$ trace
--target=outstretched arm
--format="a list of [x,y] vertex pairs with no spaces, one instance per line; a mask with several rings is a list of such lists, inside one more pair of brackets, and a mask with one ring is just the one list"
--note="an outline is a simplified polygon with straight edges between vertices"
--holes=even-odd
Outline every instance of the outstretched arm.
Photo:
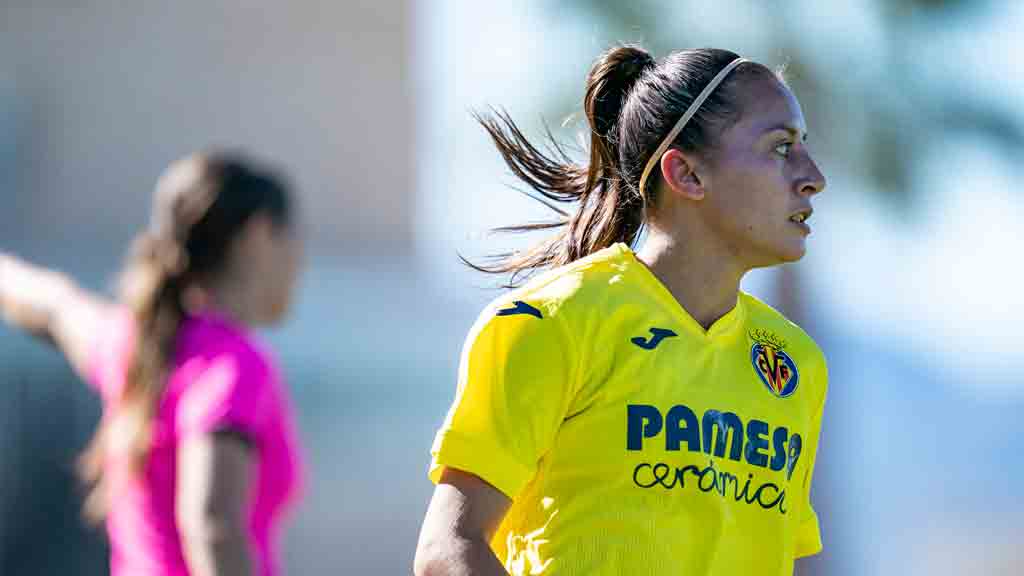
[[87,364],[99,320],[113,308],[114,304],[77,286],[72,279],[62,273],[32,265],[18,259],[12,255],[0,252],[0,317],[9,325],[48,341],[62,352],[80,377],[87,377]]

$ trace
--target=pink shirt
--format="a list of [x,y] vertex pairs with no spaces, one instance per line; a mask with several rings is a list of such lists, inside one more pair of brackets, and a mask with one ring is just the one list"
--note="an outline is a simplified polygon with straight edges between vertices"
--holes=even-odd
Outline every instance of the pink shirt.
[[[175,520],[176,470],[176,450],[182,439],[228,428],[241,433],[251,442],[254,450],[253,490],[250,497],[249,522],[250,548],[259,576],[279,575],[277,533],[284,506],[297,495],[301,482],[301,467],[288,398],[273,360],[245,331],[213,314],[185,318],[179,330],[170,375],[155,419],[152,451],[143,475],[136,477],[129,473],[125,458],[113,452],[106,458],[105,471],[110,500],[107,528],[112,551],[111,566],[112,576],[186,576],[188,572]],[[90,363],[90,382],[102,395],[105,419],[115,415],[134,341],[134,324],[129,313],[122,312],[105,321]]]

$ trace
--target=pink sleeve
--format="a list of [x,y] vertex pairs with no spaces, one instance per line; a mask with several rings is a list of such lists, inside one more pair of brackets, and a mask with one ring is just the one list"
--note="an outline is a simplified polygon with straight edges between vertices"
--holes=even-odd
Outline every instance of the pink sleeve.
[[96,337],[87,361],[86,381],[106,402],[117,396],[123,387],[132,349],[135,328],[130,310],[126,308],[117,308],[116,311],[96,319],[94,328]]
[[197,359],[180,367],[175,376],[186,380],[181,383],[184,389],[177,404],[175,432],[179,438],[223,430],[233,430],[255,439],[259,436],[268,408],[268,370],[266,364],[256,355],[247,351],[237,352],[228,352],[206,359]]

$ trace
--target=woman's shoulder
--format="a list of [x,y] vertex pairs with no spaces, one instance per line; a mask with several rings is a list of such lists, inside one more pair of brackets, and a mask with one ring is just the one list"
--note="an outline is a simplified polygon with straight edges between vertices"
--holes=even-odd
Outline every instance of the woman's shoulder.
[[124,384],[126,371],[135,348],[136,326],[132,312],[127,306],[115,305],[106,310],[102,316],[96,318],[91,327],[94,332],[93,343],[87,360],[86,379],[87,383],[99,392],[103,398],[108,400],[118,397]]
[[628,247],[618,244],[565,265],[547,271],[536,276],[523,285],[494,299],[485,310],[485,314],[528,314],[539,317],[573,316],[582,313],[600,313],[600,304],[608,299],[608,288],[616,283],[615,278],[621,275],[627,265]]
[[230,365],[238,375],[251,383],[269,381],[276,372],[276,368],[272,355],[256,337],[247,330],[219,316],[210,314],[185,317],[180,327],[177,340],[175,364],[179,366],[194,364],[196,360],[205,365]]
[[242,329],[216,317],[188,317],[182,324],[179,333],[177,357],[169,383],[168,394],[177,400],[178,430],[204,430],[227,426],[249,433],[258,433],[269,416],[275,413],[281,399],[277,371],[271,356],[254,337]]

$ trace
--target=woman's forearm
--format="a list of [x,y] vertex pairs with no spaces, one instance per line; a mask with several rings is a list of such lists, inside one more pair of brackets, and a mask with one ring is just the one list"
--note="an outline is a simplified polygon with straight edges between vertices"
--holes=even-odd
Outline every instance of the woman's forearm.
[[81,289],[65,274],[29,264],[0,251],[0,319],[13,327],[42,338],[62,352],[79,375],[84,378],[88,377],[87,368],[97,330],[97,323],[111,307],[112,303],[98,296]]
[[54,339],[52,332],[57,310],[61,303],[72,297],[76,290],[74,283],[64,274],[31,265],[9,255],[0,253],[0,317],[13,327],[50,340]]
[[182,535],[187,552],[187,559],[190,573],[199,576],[249,576],[253,574],[253,564],[247,536],[243,528],[208,527],[194,530]]
[[461,538],[453,537],[447,541],[424,545],[418,552],[415,564],[415,576],[508,576],[508,574],[485,540],[477,538]]

